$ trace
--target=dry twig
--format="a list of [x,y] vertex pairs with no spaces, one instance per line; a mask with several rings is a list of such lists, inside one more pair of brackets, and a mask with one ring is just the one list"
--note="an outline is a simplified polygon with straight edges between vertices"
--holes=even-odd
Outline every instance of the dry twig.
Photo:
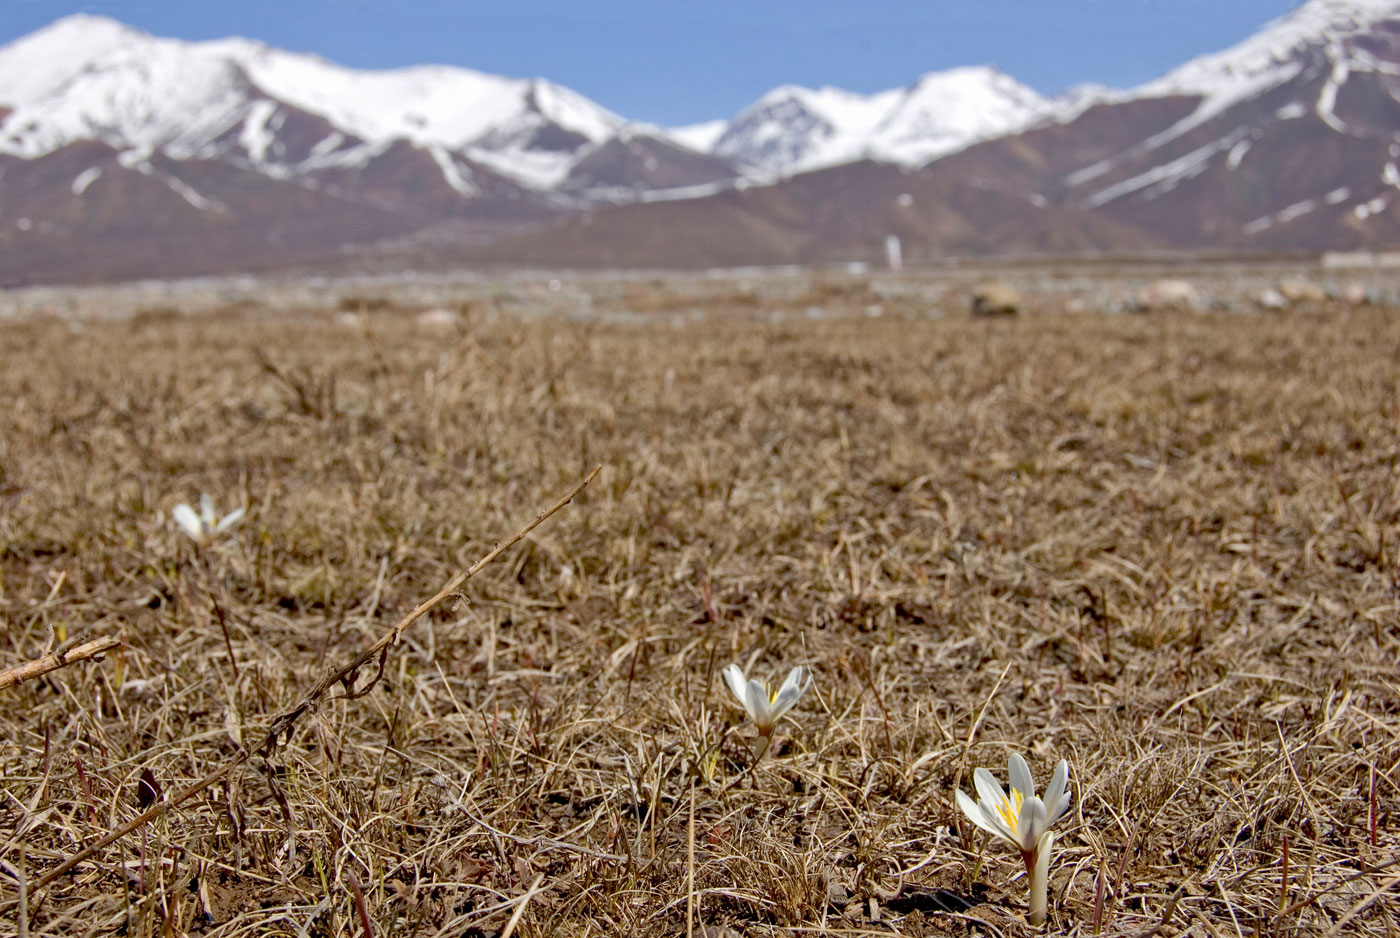
[[8,687],[58,669],[79,661],[90,659],[121,645],[123,640],[120,635],[111,635],[98,638],[64,651],[50,653],[32,661],[0,671],[0,690]]

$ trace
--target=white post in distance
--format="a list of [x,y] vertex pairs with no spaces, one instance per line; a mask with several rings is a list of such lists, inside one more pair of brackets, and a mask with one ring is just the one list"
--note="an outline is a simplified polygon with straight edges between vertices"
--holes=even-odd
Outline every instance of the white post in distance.
[[897,235],[889,234],[885,241],[885,245],[888,267],[892,271],[900,271],[902,268],[902,248],[900,239]]

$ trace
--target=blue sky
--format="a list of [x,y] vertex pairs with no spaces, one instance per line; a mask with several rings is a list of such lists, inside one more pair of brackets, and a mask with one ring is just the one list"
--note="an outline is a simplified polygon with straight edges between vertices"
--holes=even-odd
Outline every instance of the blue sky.
[[1046,94],[1086,80],[1127,87],[1150,79],[1195,55],[1224,48],[1297,5],[1297,0],[877,0],[862,4],[836,0],[322,0],[0,0],[0,44],[73,12],[103,13],[158,35],[200,40],[240,34],[286,49],[317,53],[347,66],[375,68],[434,62],[517,76],[543,76],[572,88],[628,118],[676,125],[729,116],[778,84],[832,85],[866,93],[907,84],[924,72],[961,65],[992,64]]

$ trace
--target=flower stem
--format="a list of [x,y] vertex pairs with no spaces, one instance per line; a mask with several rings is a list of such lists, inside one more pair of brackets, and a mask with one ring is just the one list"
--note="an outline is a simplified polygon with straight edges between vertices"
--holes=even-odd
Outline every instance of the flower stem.
[[754,755],[746,771],[738,777],[725,788],[726,793],[747,779],[756,779],[756,767],[768,750],[771,743],[771,732],[766,734],[761,732],[754,749]]
[[[1048,831],[1043,834],[1034,851],[1025,855],[1030,872],[1029,923],[1034,926],[1040,926],[1045,923],[1047,914],[1048,870],[1055,835]],[[1032,866],[1031,857],[1035,858]]]
[[[239,683],[239,671],[237,662],[231,643],[226,616],[218,595],[218,586],[212,564],[202,547],[199,554],[201,567],[204,577],[204,586],[214,608],[226,647],[235,686]],[[221,576],[217,579],[222,580]]]

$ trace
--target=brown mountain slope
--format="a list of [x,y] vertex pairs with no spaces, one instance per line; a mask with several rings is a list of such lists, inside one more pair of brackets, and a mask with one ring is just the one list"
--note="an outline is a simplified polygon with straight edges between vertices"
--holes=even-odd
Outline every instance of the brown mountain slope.
[[35,160],[0,158],[0,202],[14,219],[39,218],[42,223],[0,226],[0,284],[11,285],[53,279],[94,279],[195,274],[326,261],[379,242],[411,236],[427,237],[444,222],[467,226],[453,235],[467,242],[493,238],[555,217],[559,211],[480,167],[462,167],[480,190],[469,197],[450,188],[429,153],[405,144],[393,146],[364,166],[351,170],[326,170],[312,177],[281,179],[215,159],[177,161],[158,155],[128,168],[111,148],[99,143],[77,143]]
[[1019,193],[1004,191],[927,169],[911,171],[884,164],[861,162],[799,176],[778,185],[729,190],[704,199],[625,206],[590,212],[546,228],[463,254],[463,261],[571,266],[695,267],[881,260],[887,234],[901,237],[908,261],[917,262],[949,254],[1026,253],[1157,247],[1163,242],[1145,230],[1093,216],[1074,208],[1041,203]]
[[585,157],[573,169],[559,189],[572,193],[617,190],[632,192],[672,189],[725,181],[733,178],[735,169],[728,161],[681,148],[664,140],[652,136],[636,135],[607,141]]

